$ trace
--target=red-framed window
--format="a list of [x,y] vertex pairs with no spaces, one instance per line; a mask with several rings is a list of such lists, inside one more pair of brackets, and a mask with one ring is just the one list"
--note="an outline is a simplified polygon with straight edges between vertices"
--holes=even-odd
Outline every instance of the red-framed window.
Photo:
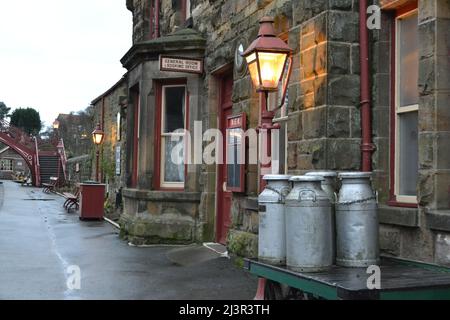
[[188,144],[186,140],[189,120],[189,96],[186,84],[186,80],[173,80],[173,81],[156,82],[156,89],[157,109],[155,121],[156,121],[155,150],[156,159],[155,164],[155,179],[156,189],[161,190],[167,190],[180,191],[184,190],[186,174],[186,164],[185,157]]
[[160,4],[160,0],[148,0],[149,2],[149,39],[154,39],[159,37],[159,20]]
[[393,206],[412,207],[417,207],[417,188],[419,164],[418,157],[418,123],[419,91],[418,87],[419,65],[418,17],[417,1],[412,2],[396,10],[392,29],[391,80],[391,121],[390,144],[390,199],[389,204]]
[[227,187],[226,185],[227,191],[236,192],[245,192],[245,171],[246,145],[245,141],[246,137],[245,133],[246,127],[246,113],[242,113],[240,114],[227,117],[226,140],[226,145]]

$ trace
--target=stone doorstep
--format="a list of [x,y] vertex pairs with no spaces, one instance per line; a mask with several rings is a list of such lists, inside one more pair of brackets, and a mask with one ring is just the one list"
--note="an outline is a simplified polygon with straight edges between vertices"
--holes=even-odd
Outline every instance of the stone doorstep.
[[448,232],[450,232],[450,210],[432,210],[428,211],[428,209],[425,214],[426,215],[426,219],[427,227],[433,230]]

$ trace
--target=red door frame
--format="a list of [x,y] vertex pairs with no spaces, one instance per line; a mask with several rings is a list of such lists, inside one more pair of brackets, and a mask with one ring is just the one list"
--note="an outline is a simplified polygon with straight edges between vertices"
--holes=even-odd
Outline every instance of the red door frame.
[[[231,222],[231,212],[232,192],[224,190],[224,184],[226,181],[226,166],[225,162],[226,156],[226,144],[224,140],[220,150],[223,164],[218,164],[216,193],[217,195],[216,241],[225,245],[226,241],[227,235]],[[229,71],[220,76],[218,79],[220,83],[219,101],[218,110],[219,122],[218,120],[219,129],[222,133],[223,137],[226,137],[226,129],[228,118],[232,112],[232,107],[231,96],[229,101],[225,101],[225,94],[227,86],[231,85],[230,93],[232,93],[233,79],[233,73]]]

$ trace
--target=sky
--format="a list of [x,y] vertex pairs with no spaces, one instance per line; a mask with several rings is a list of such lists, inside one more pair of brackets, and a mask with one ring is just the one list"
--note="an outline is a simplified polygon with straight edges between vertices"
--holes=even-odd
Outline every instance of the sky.
[[37,109],[46,125],[51,125],[59,113],[83,110],[96,98],[117,82],[126,71],[121,65],[120,60],[132,45],[132,13],[126,9],[126,0],[0,0],[0,100],[13,109],[21,107],[31,107]]

